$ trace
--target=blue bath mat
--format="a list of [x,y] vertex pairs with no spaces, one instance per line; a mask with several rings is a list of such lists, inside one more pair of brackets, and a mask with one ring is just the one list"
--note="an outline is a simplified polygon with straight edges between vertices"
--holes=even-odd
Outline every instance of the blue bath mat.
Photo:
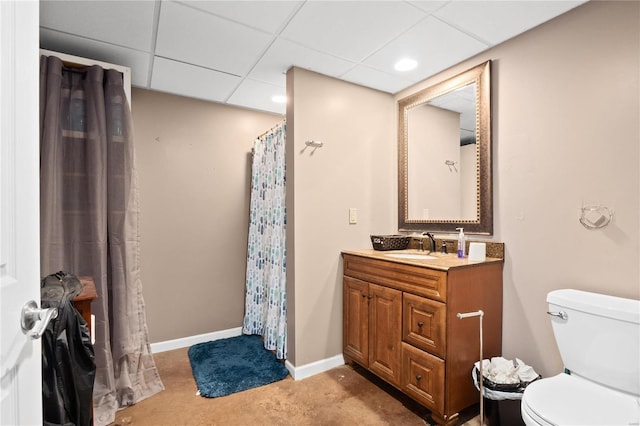
[[288,375],[288,371],[280,360],[271,352],[265,349],[260,336],[251,335],[243,335],[235,337],[197,344],[189,348],[188,352],[193,374],[201,396],[214,398],[227,395],[282,380]]

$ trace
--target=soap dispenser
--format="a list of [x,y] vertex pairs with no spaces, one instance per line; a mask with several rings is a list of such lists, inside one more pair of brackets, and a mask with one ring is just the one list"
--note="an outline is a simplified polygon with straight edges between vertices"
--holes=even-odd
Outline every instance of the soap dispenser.
[[463,228],[461,227],[462,228],[457,228],[455,229],[460,231],[458,237],[458,243],[457,252],[458,258],[464,258],[466,253],[465,252],[466,245],[465,236],[463,232]]

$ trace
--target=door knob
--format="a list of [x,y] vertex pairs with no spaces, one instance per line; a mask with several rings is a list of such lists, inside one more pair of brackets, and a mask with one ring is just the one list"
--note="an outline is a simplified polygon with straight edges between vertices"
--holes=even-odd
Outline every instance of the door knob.
[[[22,331],[33,339],[37,339],[41,337],[50,321],[58,316],[58,312],[57,308],[40,309],[35,301],[31,300],[23,306],[21,314],[21,323]],[[36,329],[34,329],[37,321],[41,321],[40,326]]]

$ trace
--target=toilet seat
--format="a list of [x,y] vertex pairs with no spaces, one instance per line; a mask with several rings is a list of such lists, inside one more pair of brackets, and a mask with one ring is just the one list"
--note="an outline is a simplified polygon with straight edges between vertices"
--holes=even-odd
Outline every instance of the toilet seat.
[[532,382],[526,389],[522,399],[522,416],[527,424],[550,426],[557,425],[621,425],[640,424],[640,399],[636,397],[594,383],[577,376],[562,373],[553,377]]
[[521,402],[521,415],[524,422],[526,426],[554,426],[553,424],[548,422],[537,415],[534,410],[531,409],[524,398]]

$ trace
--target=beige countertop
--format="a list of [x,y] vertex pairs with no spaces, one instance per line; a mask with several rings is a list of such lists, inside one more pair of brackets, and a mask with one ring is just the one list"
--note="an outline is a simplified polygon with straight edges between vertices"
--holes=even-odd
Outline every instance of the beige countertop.
[[[370,249],[363,249],[359,250],[343,250],[342,253],[352,255],[393,262],[418,266],[447,271],[452,268],[467,267],[488,263],[502,263],[504,259],[487,257],[484,262],[477,262],[469,261],[468,257],[462,258],[458,258],[455,253],[446,254],[424,251],[419,251],[415,249],[382,251]],[[428,255],[434,258],[418,259],[405,259],[389,256],[394,254]]]

